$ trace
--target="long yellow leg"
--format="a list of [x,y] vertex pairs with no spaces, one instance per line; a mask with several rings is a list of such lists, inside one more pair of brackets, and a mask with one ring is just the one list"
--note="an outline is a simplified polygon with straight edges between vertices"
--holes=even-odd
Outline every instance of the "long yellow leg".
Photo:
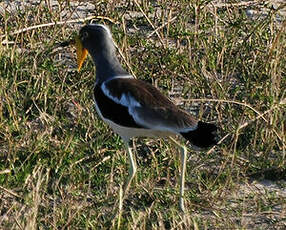
[[136,163],[133,156],[131,148],[129,145],[129,140],[124,138],[122,138],[125,145],[127,151],[130,164],[129,171],[129,175],[126,182],[123,192],[122,193],[122,188],[120,185],[119,198],[118,211],[114,219],[117,217],[117,229],[120,229],[122,214],[123,202],[127,194],[131,183],[136,173]]
[[134,177],[136,173],[136,163],[134,159],[131,147],[129,145],[127,140],[124,140],[124,142],[128,155],[130,164],[129,171],[129,175],[126,182],[123,194],[123,196],[124,198],[127,193],[129,189],[131,182]]
[[184,189],[185,175],[186,167],[187,151],[186,147],[182,145],[175,140],[171,137],[169,137],[172,142],[178,147],[181,149],[181,167],[180,184],[180,190],[179,205],[180,209],[184,212],[185,211],[184,202]]

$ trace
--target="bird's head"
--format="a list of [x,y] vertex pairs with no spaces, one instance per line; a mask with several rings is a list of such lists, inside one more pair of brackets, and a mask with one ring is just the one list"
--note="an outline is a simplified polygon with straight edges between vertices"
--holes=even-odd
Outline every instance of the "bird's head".
[[89,24],[81,28],[77,37],[75,38],[74,43],[76,47],[77,56],[78,72],[81,68],[83,63],[86,58],[88,53],[92,55],[95,60],[98,55],[105,55],[105,53],[109,52],[113,52],[114,48],[114,46],[111,33],[109,29],[105,26],[101,24]]

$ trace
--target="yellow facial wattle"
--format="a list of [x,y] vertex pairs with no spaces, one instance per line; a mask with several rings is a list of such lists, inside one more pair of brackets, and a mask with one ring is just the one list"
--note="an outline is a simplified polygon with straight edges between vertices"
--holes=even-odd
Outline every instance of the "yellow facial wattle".
[[77,58],[78,71],[80,71],[81,68],[83,63],[87,57],[88,52],[87,49],[84,48],[81,41],[79,37],[76,37],[75,39],[75,43]]

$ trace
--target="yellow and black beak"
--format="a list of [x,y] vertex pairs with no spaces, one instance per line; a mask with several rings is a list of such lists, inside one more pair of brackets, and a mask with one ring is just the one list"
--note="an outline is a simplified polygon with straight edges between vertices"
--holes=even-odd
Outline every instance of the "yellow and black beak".
[[84,48],[79,36],[77,35],[74,39],[67,41],[65,41],[59,44],[59,46],[64,47],[72,45],[76,47],[77,60],[78,72],[79,72],[84,62],[87,57],[88,52],[87,49]]
[[79,37],[80,36],[77,36],[74,41],[75,42],[73,42],[76,48],[77,59],[78,71],[79,72],[84,62],[87,57],[88,52],[87,49],[84,48],[82,43]]

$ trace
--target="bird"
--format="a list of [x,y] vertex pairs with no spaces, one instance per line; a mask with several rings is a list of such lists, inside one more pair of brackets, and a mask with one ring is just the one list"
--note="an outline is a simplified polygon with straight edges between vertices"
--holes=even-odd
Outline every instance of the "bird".
[[96,67],[96,71],[95,84],[93,94],[96,111],[100,118],[105,122],[120,136],[124,143],[130,161],[129,174],[124,188],[123,195],[128,192],[131,182],[135,175],[137,168],[135,161],[135,157],[129,144],[130,140],[137,137],[169,137],[181,150],[181,163],[179,208],[185,212],[184,199],[184,186],[187,155],[187,148],[174,139],[175,136],[181,136],[187,140],[194,148],[205,149],[212,147],[217,144],[217,128],[216,124],[199,121],[194,117],[174,104],[171,100],[151,84],[145,81],[137,79],[126,71],[121,64],[116,53],[116,47],[110,29],[106,25],[91,23],[83,26],[76,37],[70,41],[76,48],[78,70],[79,72],[88,54],[91,56]]

